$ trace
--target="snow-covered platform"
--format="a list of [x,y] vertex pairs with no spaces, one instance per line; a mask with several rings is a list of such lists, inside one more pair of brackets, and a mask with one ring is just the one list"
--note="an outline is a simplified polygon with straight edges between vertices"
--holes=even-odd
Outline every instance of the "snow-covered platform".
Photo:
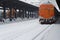
[[[44,37],[48,34],[46,33],[50,33],[49,32],[52,28],[52,31],[55,26],[54,27],[55,24],[48,25],[50,24],[48,24],[44,25],[46,24],[43,25],[39,23],[39,19],[33,19],[35,20],[31,20],[19,22],[8,24],[0,25],[0,40],[42,40],[46,38]],[[56,28],[59,28],[59,27],[56,26]],[[59,29],[59,30],[60,30],[60,29]]]

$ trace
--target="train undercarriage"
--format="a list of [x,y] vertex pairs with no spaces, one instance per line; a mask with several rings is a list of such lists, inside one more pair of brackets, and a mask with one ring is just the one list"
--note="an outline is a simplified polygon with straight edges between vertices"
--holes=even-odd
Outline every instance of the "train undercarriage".
[[39,19],[40,24],[51,24],[55,23],[58,19]]

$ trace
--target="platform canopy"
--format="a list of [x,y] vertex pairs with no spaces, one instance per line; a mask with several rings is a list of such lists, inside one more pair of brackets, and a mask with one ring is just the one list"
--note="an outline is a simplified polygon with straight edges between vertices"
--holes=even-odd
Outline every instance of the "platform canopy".
[[20,9],[29,10],[31,11],[38,10],[38,7],[32,5],[21,1],[19,0],[0,0],[0,5],[1,7],[12,8]]

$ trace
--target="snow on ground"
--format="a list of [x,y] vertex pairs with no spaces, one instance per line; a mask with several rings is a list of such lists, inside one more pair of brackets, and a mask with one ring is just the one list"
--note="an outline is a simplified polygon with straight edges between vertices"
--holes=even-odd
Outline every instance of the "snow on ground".
[[60,25],[59,24],[57,24],[55,25],[54,26],[49,32],[48,31],[44,38],[44,40],[60,40]]
[[53,28],[54,24],[50,25],[47,25],[43,24],[45,25],[40,24],[38,20],[40,19],[35,19],[33,20],[24,21],[20,22],[16,22],[7,24],[0,25],[0,40],[43,40],[43,38],[44,38],[46,33],[49,32],[50,29]]

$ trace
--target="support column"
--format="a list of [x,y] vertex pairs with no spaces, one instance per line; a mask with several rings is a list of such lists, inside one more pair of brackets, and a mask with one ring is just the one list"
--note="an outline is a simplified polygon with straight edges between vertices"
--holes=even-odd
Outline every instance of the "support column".
[[39,12],[35,11],[35,18],[38,18],[38,13]]
[[32,19],[34,15],[33,16],[34,13],[32,11]]
[[23,10],[21,8],[19,12],[19,17],[23,18]]
[[9,18],[11,22],[12,20],[12,8],[10,8],[10,15]]
[[28,12],[28,15],[27,15],[29,19],[29,10]]
[[24,9],[22,12],[22,18],[24,18]]
[[19,17],[18,16],[19,11],[17,14],[17,10],[15,6],[14,10],[15,8],[15,18]]
[[25,17],[25,9],[23,13],[24,15],[24,19]]
[[27,17],[26,10],[25,11],[25,17]]
[[6,9],[7,8],[3,7],[4,11],[3,12],[3,18],[6,19]]
[[32,12],[30,12],[30,16],[32,19]]
[[31,12],[29,12],[29,16],[31,17]]
[[26,18],[28,18],[28,11],[26,9]]
[[21,11],[19,8],[19,12],[18,15],[21,19],[21,14],[22,16]]
[[16,13],[17,13],[16,8],[14,13],[15,13],[15,18],[17,18],[17,14]]
[[36,12],[34,10],[34,19],[36,16]]

